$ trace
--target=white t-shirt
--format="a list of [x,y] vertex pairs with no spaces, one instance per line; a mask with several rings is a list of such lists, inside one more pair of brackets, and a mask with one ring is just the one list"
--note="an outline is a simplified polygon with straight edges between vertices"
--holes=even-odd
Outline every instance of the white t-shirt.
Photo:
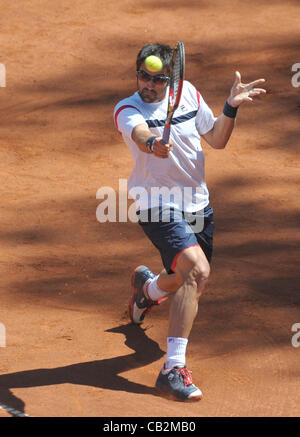
[[119,102],[114,109],[114,117],[116,128],[122,135],[125,142],[129,148],[134,160],[134,166],[128,181],[129,195],[136,200],[136,206],[139,211],[158,206],[163,203],[187,212],[192,212],[204,209],[209,204],[209,193],[205,182],[204,161],[200,135],[205,134],[212,129],[216,118],[200,94],[190,82],[184,81],[181,99],[178,107],[174,114],[171,126],[170,137],[173,143],[173,149],[168,158],[163,159],[141,151],[131,137],[132,131],[137,125],[146,123],[154,135],[162,136],[167,111],[168,99],[168,90],[163,101],[155,103],[145,103],[137,92]]

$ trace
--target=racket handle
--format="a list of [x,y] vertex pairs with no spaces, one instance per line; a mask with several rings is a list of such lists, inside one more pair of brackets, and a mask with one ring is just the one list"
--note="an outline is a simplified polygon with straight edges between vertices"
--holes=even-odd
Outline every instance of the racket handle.
[[170,135],[170,125],[165,125],[163,133],[162,141],[166,144],[168,144]]

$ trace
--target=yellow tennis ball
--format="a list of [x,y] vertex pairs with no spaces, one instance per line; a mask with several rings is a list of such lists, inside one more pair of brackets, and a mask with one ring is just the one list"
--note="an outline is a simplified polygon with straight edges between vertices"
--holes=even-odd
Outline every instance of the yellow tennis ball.
[[148,70],[152,72],[157,72],[163,69],[163,64],[160,58],[154,55],[149,55],[145,60],[145,65]]

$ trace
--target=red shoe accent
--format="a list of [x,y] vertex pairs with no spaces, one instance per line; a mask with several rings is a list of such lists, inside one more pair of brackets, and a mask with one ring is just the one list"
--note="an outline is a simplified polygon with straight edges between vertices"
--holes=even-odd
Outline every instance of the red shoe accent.
[[186,368],[176,368],[177,373],[178,373],[186,386],[193,384],[192,380],[192,376],[190,371]]

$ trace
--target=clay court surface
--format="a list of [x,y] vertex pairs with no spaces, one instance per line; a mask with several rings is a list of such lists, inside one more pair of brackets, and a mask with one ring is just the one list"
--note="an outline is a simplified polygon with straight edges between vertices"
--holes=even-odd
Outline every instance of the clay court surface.
[[[0,347],[0,417],[24,414],[37,417],[86,416],[111,417],[300,416],[300,347],[292,346],[292,325],[300,322],[298,230],[299,202],[299,88],[292,86],[292,66],[299,61],[299,1],[173,1],[123,0],[50,1],[39,0],[29,2],[2,2],[0,61],[6,68],[6,87],[0,88],[0,173],[1,193],[0,236],[0,321],[6,328],[6,347]],[[114,104],[135,91],[135,60],[137,52],[143,44],[157,41],[174,45],[178,39],[184,42],[186,51],[186,78],[195,84],[216,115],[220,114],[233,82],[235,69],[240,71],[244,82],[265,77],[268,94],[254,103],[245,105],[239,111],[236,128],[226,150],[214,150],[203,142],[206,159],[206,175],[216,222],[213,263],[209,285],[201,299],[188,347],[187,364],[204,395],[202,402],[187,405],[158,397],[154,385],[165,356],[169,301],[151,312],[142,329],[130,325],[127,312],[131,272],[138,264],[147,264],[155,273],[161,269],[160,257],[135,223],[99,223],[96,218],[97,190],[106,185],[118,190],[119,180],[129,177],[132,165],[131,155],[114,127],[112,115]]]

